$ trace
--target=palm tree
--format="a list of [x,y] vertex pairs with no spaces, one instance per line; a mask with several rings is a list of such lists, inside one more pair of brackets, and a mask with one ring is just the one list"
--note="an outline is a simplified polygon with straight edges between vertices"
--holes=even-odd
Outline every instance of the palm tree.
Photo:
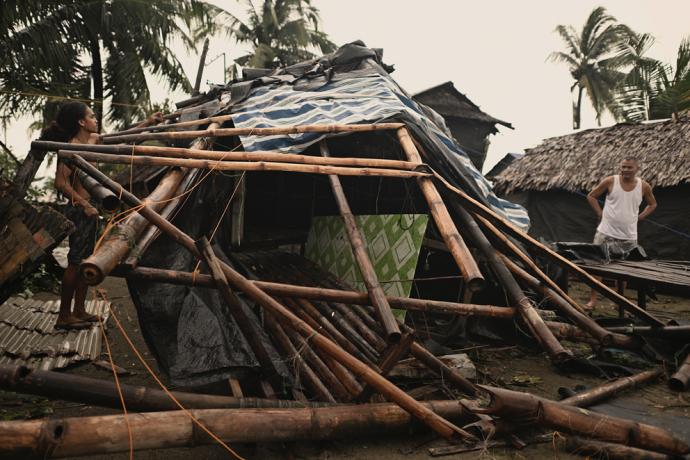
[[638,121],[648,119],[651,97],[653,90],[651,81],[658,72],[660,63],[655,59],[647,56],[646,54],[654,42],[654,38],[649,34],[639,34],[631,32],[627,40],[619,45],[619,57],[630,66],[630,70],[620,82],[614,93],[615,105],[618,110],[618,117],[626,121]]
[[623,84],[617,92],[616,103],[620,106],[626,121],[638,121],[671,118],[676,117],[682,112],[690,110],[690,37],[683,39],[679,47],[675,64],[666,64],[650,58],[633,60],[633,67],[626,77]]
[[120,126],[129,124],[131,120],[144,114],[144,109],[150,106],[150,95],[145,76],[146,71],[163,79],[172,90],[181,89],[190,90],[191,86],[171,48],[173,38],[180,39],[185,46],[192,47],[194,43],[190,35],[192,26],[211,17],[217,8],[196,0],[66,0],[51,2],[28,0],[19,2],[2,2],[0,13],[0,45],[5,57],[0,64],[0,117],[4,118],[43,111],[44,119],[50,119],[59,99],[66,97],[92,100],[102,126],[104,98],[111,102],[107,114],[109,121],[117,121]]
[[331,52],[336,48],[325,33],[319,30],[319,10],[311,4],[311,0],[264,0],[259,10],[251,0],[247,0],[247,19],[243,21],[233,14],[226,13],[230,19],[228,27],[238,43],[252,44],[252,51],[234,61],[239,65],[260,68],[272,68],[291,65],[301,61],[311,59],[316,56],[311,50],[318,50],[323,54]]
[[574,82],[571,88],[571,92],[577,91],[577,96],[573,103],[573,129],[580,129],[582,94],[585,90],[596,112],[596,120],[600,124],[603,111],[608,110],[616,115],[616,107],[613,103],[612,92],[625,75],[618,70],[628,62],[622,57],[614,53],[618,45],[630,35],[630,29],[626,26],[617,23],[614,17],[610,16],[603,7],[593,9],[579,34],[572,26],[558,25],[555,30],[565,42],[566,51],[552,52],[548,59],[554,61],[567,63]]

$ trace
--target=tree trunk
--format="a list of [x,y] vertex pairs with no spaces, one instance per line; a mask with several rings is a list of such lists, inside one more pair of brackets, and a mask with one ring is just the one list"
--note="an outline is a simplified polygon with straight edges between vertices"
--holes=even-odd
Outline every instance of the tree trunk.
[[577,100],[573,105],[573,129],[580,129],[581,117],[581,103],[582,99],[583,87],[577,84],[578,91],[578,95]]
[[104,90],[103,85],[103,75],[102,62],[100,48],[100,43],[97,34],[91,33],[90,42],[90,51],[92,59],[91,73],[93,84],[93,98],[94,100],[93,109],[96,115],[98,123],[98,129],[101,133],[103,122],[103,94]]

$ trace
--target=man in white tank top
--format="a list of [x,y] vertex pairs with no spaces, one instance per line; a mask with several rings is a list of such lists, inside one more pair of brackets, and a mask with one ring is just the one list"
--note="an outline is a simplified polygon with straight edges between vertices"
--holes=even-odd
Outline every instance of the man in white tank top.
[[[594,244],[602,244],[615,245],[624,250],[630,250],[637,246],[637,223],[651,214],[657,206],[656,200],[648,183],[637,177],[638,167],[637,159],[627,158],[620,163],[620,174],[607,177],[588,194],[587,199],[590,205],[597,215],[600,221],[594,237]],[[589,303],[585,306],[592,308],[597,304],[597,293],[592,289]],[[607,193],[603,210],[599,204],[598,199],[603,193]],[[644,209],[640,214],[639,210],[643,197],[646,204]]]

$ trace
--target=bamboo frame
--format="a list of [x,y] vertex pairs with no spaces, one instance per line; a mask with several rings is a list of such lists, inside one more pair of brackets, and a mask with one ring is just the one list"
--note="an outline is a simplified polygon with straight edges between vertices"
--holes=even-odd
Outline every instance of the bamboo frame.
[[[420,177],[417,182],[429,206],[429,210],[444,241],[460,270],[467,286],[472,291],[478,291],[484,284],[484,279],[475,261],[455,225],[438,191],[429,177]],[[401,126],[397,131],[399,141],[409,161],[422,165],[422,160],[406,128]]]
[[291,172],[330,175],[360,176],[402,178],[403,179],[425,177],[430,175],[422,172],[377,168],[365,168],[334,166],[269,162],[258,161],[254,162],[217,161],[207,160],[141,156],[114,155],[80,151],[73,151],[59,150],[58,157],[65,159],[73,159],[78,156],[92,162],[145,166],[169,166],[224,171],[260,171]]
[[374,158],[342,157],[334,157],[324,158],[319,156],[285,153],[278,151],[255,151],[251,152],[239,151],[225,151],[207,150],[196,148],[165,147],[159,146],[82,144],[64,143],[48,141],[33,141],[32,145],[37,149],[55,151],[63,150],[68,151],[81,151],[117,155],[162,157],[188,159],[199,159],[219,161],[242,161],[255,162],[260,161],[318,165],[382,168],[406,170],[415,170],[419,165],[408,161]]
[[[400,340],[401,334],[397,321],[393,314],[368,255],[361,232],[352,213],[340,181],[339,177],[335,175],[329,175],[329,180],[350,244],[352,250],[373,306],[374,306],[378,319],[381,323],[387,343],[395,343]],[[320,150],[323,157],[330,157],[327,145],[323,140],[320,144]]]
[[381,123],[375,124],[344,125],[340,124],[324,125],[305,125],[271,128],[209,128],[205,130],[149,133],[138,134],[120,135],[102,138],[103,144],[132,143],[149,140],[169,140],[188,139],[202,137],[254,136],[264,136],[290,134],[311,133],[327,134],[334,133],[371,132],[385,130],[395,130],[405,125],[399,123]]
[[[427,425],[441,436],[451,440],[457,438],[476,441],[476,437],[442,418],[409,396],[386,379],[370,369],[366,364],[356,359],[296,316],[282,305],[229,266],[221,261],[221,268],[230,283],[264,308],[274,313],[283,322],[294,328],[304,337],[309,337],[310,342],[361,378],[380,393],[394,402]],[[200,255],[192,239],[178,228],[147,207],[142,207],[139,212],[198,258]],[[119,194],[131,206],[137,206],[141,204],[140,200],[103,174],[95,167],[80,157],[74,157],[75,164],[112,191]]]

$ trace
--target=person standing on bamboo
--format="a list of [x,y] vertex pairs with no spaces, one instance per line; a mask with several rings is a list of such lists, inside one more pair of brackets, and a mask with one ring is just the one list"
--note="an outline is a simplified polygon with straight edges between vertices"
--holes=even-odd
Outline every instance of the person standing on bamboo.
[[[629,157],[623,160],[620,165],[620,174],[607,177],[588,194],[587,199],[589,204],[595,212],[600,221],[593,240],[593,244],[605,244],[616,247],[623,251],[629,251],[637,246],[637,224],[651,214],[658,207],[650,185],[645,181],[637,177],[639,166],[636,159]],[[591,309],[597,305],[597,291],[591,290],[590,299],[586,306]],[[607,193],[603,210],[597,199],[605,193]],[[640,214],[639,209],[643,199],[647,203],[644,209]]]
[[[89,327],[91,323],[98,322],[99,317],[86,313],[85,302],[88,286],[80,277],[78,269],[82,260],[93,252],[97,235],[98,211],[88,192],[81,183],[78,172],[70,165],[58,159],[55,183],[55,187],[68,201],[64,215],[73,222],[76,228],[69,238],[68,265],[64,273],[61,286],[61,297],[59,314],[55,325],[55,329],[79,329]],[[98,124],[95,114],[86,104],[78,101],[67,101],[61,105],[55,120],[41,134],[42,140],[83,144],[94,144],[99,142]],[[155,113],[139,126],[145,126],[162,121],[162,114]],[[75,308],[71,308],[73,299]]]

